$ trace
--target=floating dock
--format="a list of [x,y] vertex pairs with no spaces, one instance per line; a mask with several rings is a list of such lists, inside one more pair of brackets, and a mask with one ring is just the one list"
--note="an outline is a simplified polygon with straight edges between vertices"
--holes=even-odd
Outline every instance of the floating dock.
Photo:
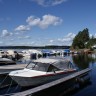
[[6,96],[32,96],[36,93],[40,92],[46,89],[48,89],[57,85],[61,84],[70,80],[74,80],[72,79],[76,80],[74,81],[79,80],[80,81],[81,80],[82,83],[82,79],[80,79],[82,77],[89,73],[90,70],[91,72],[91,69],[89,68],[82,70],[74,73],[63,78],[53,81],[49,83],[47,83],[45,84],[31,89],[21,92],[8,95]]

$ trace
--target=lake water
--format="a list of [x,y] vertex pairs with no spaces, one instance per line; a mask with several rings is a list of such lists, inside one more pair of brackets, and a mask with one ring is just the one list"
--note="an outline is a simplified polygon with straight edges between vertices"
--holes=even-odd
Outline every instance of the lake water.
[[[58,87],[58,89],[48,90],[47,91],[43,93],[43,95],[42,94],[36,95],[35,96],[96,96],[96,54],[89,54],[85,55],[72,55],[74,56],[70,55],[72,56],[68,55],[70,56],[65,56],[65,58],[70,59],[73,64],[79,69],[77,70],[81,70],[87,68],[92,68],[92,71],[90,73],[90,82],[89,82],[82,87],[75,89],[68,94],[67,95],[63,92],[66,90],[63,89],[63,85],[62,87]],[[13,86],[10,90],[10,91],[7,89],[0,90],[0,94],[2,94],[6,93],[6,90],[10,92],[7,93],[9,93],[13,90],[17,91],[21,91],[21,89],[19,86],[17,90],[15,86],[15,89]],[[27,62],[30,60],[28,59],[23,59],[17,62],[21,63],[19,62],[23,63],[21,62],[25,63],[23,62]]]

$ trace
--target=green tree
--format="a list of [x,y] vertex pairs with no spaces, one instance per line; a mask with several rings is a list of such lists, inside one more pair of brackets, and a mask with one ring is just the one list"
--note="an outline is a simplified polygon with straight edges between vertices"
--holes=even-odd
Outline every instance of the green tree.
[[94,38],[92,37],[86,45],[87,48],[92,48],[93,45],[96,45],[96,38]]
[[73,40],[72,47],[74,48],[78,47],[79,48],[85,48],[87,43],[89,40],[90,39],[89,34],[89,30],[87,28],[85,29],[84,30],[79,32],[75,37]]

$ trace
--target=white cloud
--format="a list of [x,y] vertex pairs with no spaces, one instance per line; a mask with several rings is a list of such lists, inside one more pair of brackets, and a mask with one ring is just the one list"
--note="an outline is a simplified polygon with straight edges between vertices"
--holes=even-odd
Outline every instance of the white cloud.
[[37,26],[43,29],[47,28],[51,25],[56,26],[62,23],[63,20],[59,17],[57,17],[53,15],[47,14],[49,15],[46,15],[42,16],[42,19],[38,17],[30,16],[28,17],[26,21],[27,23],[26,27],[25,25],[21,25],[16,28],[15,27],[15,31],[29,31],[32,27]]
[[33,1],[42,6],[46,7],[50,6],[54,6],[62,3],[68,0],[31,0],[29,1]]
[[68,0],[53,0],[52,5],[52,6],[60,4]]
[[57,42],[58,40],[58,43],[62,43],[64,46],[64,44],[67,45],[71,45],[74,37],[77,35],[73,33],[69,33],[65,36],[63,37],[65,38],[58,38]]
[[68,33],[65,37],[61,39],[59,37],[58,41],[63,42],[67,42],[65,41],[69,42],[73,40],[73,38],[77,35],[73,33]]
[[29,25],[30,26],[35,26],[39,24],[40,22],[40,18],[36,18],[33,16],[29,16],[26,21]]
[[[73,39],[76,35],[73,33],[68,33],[67,35],[62,38],[54,39],[49,40],[47,44],[48,45],[61,45],[70,46],[72,43]],[[46,44],[45,43],[45,45],[46,45]]]
[[39,27],[44,29],[51,25],[55,26],[61,24],[63,20],[58,17],[48,14],[49,15],[44,15],[42,18],[42,19],[39,24]]
[[17,31],[29,31],[30,29],[30,27],[29,26],[21,25],[19,26],[14,30]]
[[51,25],[55,26],[61,24],[63,20],[61,18],[48,14],[49,15],[44,15],[42,18],[42,19],[32,16],[28,17],[26,21],[29,25],[29,26],[33,27],[31,26],[38,26],[43,29],[47,28]]
[[2,30],[2,34],[1,37],[5,37],[12,36],[12,33],[8,32],[8,30]]
[[72,38],[72,39],[77,35],[73,33],[68,33],[67,36],[64,37],[68,38]]

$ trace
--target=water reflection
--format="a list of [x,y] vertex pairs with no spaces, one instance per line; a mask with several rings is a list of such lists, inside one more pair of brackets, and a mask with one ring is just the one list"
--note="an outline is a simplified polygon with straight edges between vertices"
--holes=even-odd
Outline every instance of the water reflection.
[[74,55],[72,56],[73,62],[80,70],[83,69],[90,67],[90,62],[92,64],[96,62],[96,54],[80,54],[78,55]]

